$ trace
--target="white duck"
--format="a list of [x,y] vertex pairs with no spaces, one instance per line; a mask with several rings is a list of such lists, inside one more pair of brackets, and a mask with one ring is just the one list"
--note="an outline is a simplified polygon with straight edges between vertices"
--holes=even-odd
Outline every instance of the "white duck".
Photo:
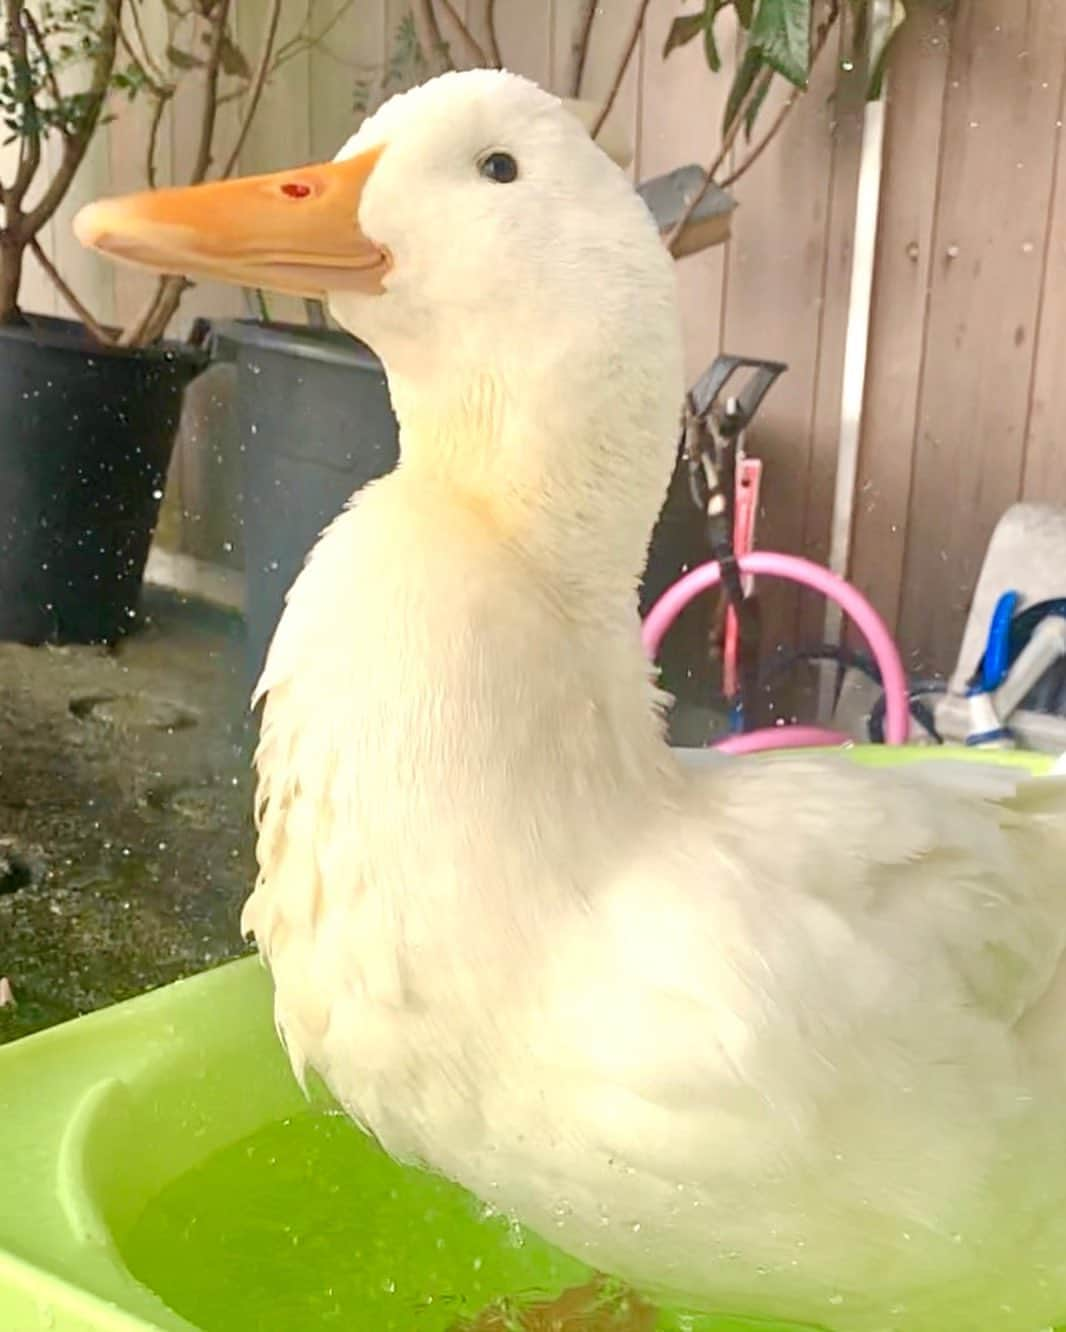
[[261,875],[243,916],[274,973],[277,1019],[298,1076],[313,1065],[354,1118],[398,1157],[431,1165],[594,1265],[684,1305],[798,1320],[848,1332],[1035,1332],[1066,1312],[1066,782],[1001,772],[958,783],[941,765],[873,772],[836,757],[731,760],[694,773],[668,749],[639,637],[634,591],[673,460],[682,366],[673,269],[649,216],[623,175],[552,96],[507,73],[449,74],[386,103],[327,166],[93,205],[77,221],[83,240],[133,263],[328,298],[333,315],[382,356],[401,429],[402,463],[331,525],[293,587],[259,690],[265,701],[258,759]]

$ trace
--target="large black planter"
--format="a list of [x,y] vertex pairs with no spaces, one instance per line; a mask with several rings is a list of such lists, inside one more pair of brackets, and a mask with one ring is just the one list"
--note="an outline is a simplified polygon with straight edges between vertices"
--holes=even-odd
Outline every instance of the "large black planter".
[[[240,321],[217,328],[220,355],[232,357],[238,366],[236,415],[244,466],[244,526],[249,673],[257,676],[291,584],[319,533],[340,511],[349,497],[366,483],[392,469],[398,457],[397,432],[382,366],[369,349],[340,332]],[[642,594],[643,609],[688,566],[706,557],[700,516],[689,498],[686,478],[678,471],[654,537]],[[663,661],[665,686],[681,698],[708,697],[709,599],[702,599],[687,610],[669,636]],[[358,604],[359,588],[348,588],[353,610]]]
[[150,540],[157,518],[186,385],[208,362],[205,351],[174,344],[133,351],[100,347],[89,340],[79,324],[33,315],[26,326],[0,326],[0,639],[28,643],[114,643],[134,622]]

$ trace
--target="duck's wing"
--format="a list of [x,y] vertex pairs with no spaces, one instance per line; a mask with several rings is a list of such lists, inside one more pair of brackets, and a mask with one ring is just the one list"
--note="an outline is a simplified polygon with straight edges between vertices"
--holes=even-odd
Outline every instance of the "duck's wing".
[[935,1081],[945,1117],[949,1098],[966,1096],[1022,1058],[1023,1026],[1061,984],[1066,933],[1066,779],[983,773],[924,764],[905,770],[864,770],[846,760],[784,755],[780,761],[741,761],[710,774],[700,786],[705,809],[652,824],[641,849],[602,896],[593,929],[561,951],[557,966],[559,1004],[568,1005],[560,1058],[581,1069],[600,1124],[623,1126],[630,1151],[655,1141],[648,1167],[688,1169],[702,1151],[737,1156],[768,1149],[751,1127],[761,1116],[801,1135],[849,1088],[887,1097]]

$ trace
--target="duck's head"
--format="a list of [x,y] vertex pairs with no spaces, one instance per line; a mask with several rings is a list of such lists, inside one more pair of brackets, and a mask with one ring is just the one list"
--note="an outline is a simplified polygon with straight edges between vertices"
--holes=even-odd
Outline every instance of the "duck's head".
[[[513,523],[555,515],[556,543],[567,524],[585,524],[636,577],[668,478],[682,389],[680,343],[673,268],[649,213],[618,166],[591,140],[583,123],[555,98],[524,79],[497,70],[447,74],[390,100],[365,122],[332,162],[269,175],[108,200],[84,208],[74,223],[81,241],[113,256],[152,269],[325,299],[336,321],[371,345],[386,364],[406,460],[511,504]],[[585,544],[564,554],[588,560],[594,547],[586,531]]]

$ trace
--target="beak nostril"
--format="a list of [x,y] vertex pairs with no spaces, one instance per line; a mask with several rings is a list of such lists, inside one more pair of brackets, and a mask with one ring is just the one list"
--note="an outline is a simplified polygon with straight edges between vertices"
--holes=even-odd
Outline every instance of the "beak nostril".
[[312,192],[310,185],[302,182],[292,181],[283,183],[280,188],[282,193],[291,198],[307,198]]

